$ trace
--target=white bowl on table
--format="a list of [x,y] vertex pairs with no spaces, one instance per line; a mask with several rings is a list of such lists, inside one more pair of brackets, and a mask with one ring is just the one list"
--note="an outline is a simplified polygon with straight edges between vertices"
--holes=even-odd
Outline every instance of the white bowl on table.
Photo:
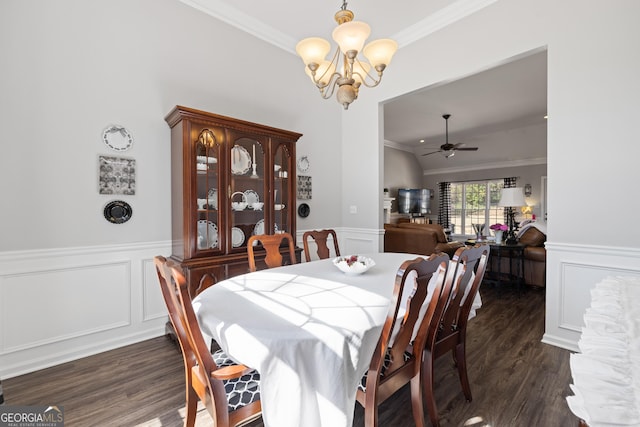
[[358,275],[363,273],[370,269],[371,267],[375,266],[375,262],[370,258],[364,256],[356,255],[349,255],[334,258],[333,263],[336,267],[348,275]]

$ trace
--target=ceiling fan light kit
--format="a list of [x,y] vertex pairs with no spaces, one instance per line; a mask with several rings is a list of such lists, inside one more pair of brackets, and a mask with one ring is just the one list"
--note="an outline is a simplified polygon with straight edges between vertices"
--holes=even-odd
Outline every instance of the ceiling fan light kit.
[[448,119],[452,116],[449,114],[445,114],[442,116],[445,120],[445,144],[440,146],[439,150],[423,154],[422,155],[424,156],[437,153],[443,153],[444,158],[449,158],[454,156],[456,151],[477,151],[479,147],[465,147],[465,143],[450,144],[448,138]]
[[[317,37],[312,37],[301,40],[296,46],[296,51],[305,64],[305,71],[319,90],[322,97],[327,100],[334,94],[337,85],[336,99],[346,110],[353,101],[357,98],[360,86],[374,87],[380,84],[384,70],[389,64],[398,47],[397,43],[390,39],[380,39],[372,41],[365,46],[364,44],[370,33],[369,25],[360,21],[353,21],[354,16],[353,12],[347,9],[347,2],[343,1],[342,7],[335,15],[335,19],[338,25],[333,31],[332,36],[338,45],[331,61],[325,59],[331,48],[330,43],[324,39]],[[358,58],[359,51],[363,53],[368,62]],[[371,76],[371,68],[375,69],[377,77]],[[341,74],[338,70],[344,70]]]

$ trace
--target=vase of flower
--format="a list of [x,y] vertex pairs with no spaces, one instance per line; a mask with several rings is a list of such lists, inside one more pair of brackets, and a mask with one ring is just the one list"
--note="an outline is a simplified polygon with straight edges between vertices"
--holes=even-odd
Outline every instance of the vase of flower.
[[496,243],[501,243],[503,240],[503,236],[504,232],[508,229],[507,225],[498,223],[490,226],[490,228],[494,233]]

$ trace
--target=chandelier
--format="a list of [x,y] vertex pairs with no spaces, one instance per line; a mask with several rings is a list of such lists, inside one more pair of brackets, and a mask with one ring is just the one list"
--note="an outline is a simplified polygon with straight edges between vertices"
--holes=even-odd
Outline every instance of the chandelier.
[[[366,87],[376,87],[381,81],[383,72],[397,49],[397,43],[390,39],[380,39],[372,41],[363,48],[364,43],[370,34],[370,26],[362,21],[353,21],[354,13],[346,8],[348,3],[344,0],[341,8],[335,15],[335,19],[338,25],[332,32],[332,36],[338,46],[330,62],[325,59],[331,48],[330,43],[323,38],[313,37],[302,40],[296,45],[296,51],[305,64],[305,70],[319,90],[322,97],[326,100],[332,96],[337,86],[336,100],[346,109],[357,98],[359,89],[363,83]],[[357,54],[361,51],[369,62],[359,59]],[[377,72],[377,76],[372,76],[371,67]]]

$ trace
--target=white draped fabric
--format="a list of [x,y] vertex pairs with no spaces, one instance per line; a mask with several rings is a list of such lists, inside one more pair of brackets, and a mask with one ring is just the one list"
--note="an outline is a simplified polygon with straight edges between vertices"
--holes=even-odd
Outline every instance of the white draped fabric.
[[608,277],[597,284],[591,293],[592,301],[584,316],[585,324],[578,344],[580,352],[569,356],[573,381],[571,389],[575,395],[567,397],[568,405],[574,414],[585,421],[591,427],[640,426],[640,277]]
[[[264,425],[274,427],[351,427],[357,385],[368,366],[386,317],[397,270],[404,261],[418,257],[413,254],[379,253],[365,255],[374,259],[376,265],[364,274],[356,276],[346,275],[333,266],[330,259],[298,264],[246,274],[222,281],[207,289],[194,299],[193,304],[203,333],[214,338],[232,359],[258,370],[261,375],[261,395]],[[478,295],[474,309],[482,305]]]

